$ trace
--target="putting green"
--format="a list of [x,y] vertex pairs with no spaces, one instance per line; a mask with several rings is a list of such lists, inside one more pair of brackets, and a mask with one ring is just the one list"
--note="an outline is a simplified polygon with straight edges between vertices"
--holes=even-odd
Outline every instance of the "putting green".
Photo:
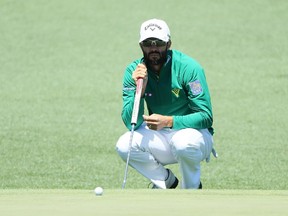
[[133,190],[129,189],[121,190],[104,189],[104,194],[96,197],[93,191],[77,190],[0,190],[0,209],[1,215],[8,216],[20,215],[22,216],[31,215],[52,216],[95,215],[154,215],[182,215],[211,215],[215,216],[220,215],[254,215],[259,215],[263,216],[268,215],[288,215],[288,191],[279,191],[227,190],[203,190],[199,191],[185,190]]

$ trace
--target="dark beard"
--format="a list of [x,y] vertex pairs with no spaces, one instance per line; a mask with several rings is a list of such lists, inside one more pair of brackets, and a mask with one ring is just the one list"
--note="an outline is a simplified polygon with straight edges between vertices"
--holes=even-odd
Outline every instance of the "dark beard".
[[[143,52],[145,62],[148,66],[151,65],[151,66],[154,65],[161,65],[165,63],[167,59],[167,50],[166,50],[162,52],[161,53],[156,51],[152,52],[151,52],[147,54]],[[154,54],[155,53],[160,55],[160,58],[158,59],[152,60],[154,59],[149,59],[149,55],[152,54]]]

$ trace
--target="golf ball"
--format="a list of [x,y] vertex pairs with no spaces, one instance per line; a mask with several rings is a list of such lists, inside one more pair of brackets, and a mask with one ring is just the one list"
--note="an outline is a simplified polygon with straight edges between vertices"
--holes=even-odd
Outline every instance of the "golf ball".
[[101,187],[96,187],[94,191],[96,195],[97,196],[101,196],[103,193],[103,188]]

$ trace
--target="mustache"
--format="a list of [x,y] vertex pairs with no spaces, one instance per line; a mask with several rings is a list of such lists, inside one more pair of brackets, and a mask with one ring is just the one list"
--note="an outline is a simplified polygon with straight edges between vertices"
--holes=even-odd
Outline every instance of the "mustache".
[[149,55],[154,54],[158,54],[161,55],[161,53],[157,51],[152,51],[147,54]]

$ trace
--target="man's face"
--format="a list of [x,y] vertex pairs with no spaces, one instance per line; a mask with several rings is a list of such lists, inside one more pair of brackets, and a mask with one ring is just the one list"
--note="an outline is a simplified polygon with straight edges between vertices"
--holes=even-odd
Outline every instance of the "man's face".
[[140,43],[141,49],[142,49],[145,61],[148,65],[158,65],[163,64],[166,60],[167,55],[167,51],[168,47],[166,42],[160,40],[155,38],[149,38]]

